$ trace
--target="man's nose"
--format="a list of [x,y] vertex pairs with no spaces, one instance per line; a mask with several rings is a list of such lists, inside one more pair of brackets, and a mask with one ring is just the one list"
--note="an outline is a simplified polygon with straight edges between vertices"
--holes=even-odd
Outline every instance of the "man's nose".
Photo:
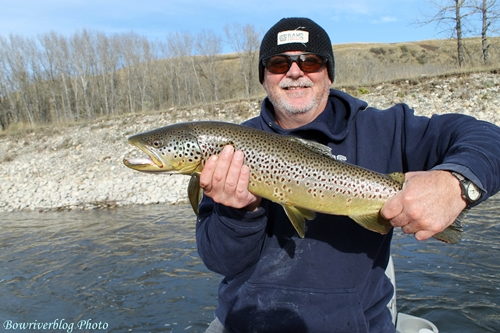
[[287,73],[287,77],[299,77],[304,75],[303,71],[300,68],[297,63],[298,62],[293,61]]

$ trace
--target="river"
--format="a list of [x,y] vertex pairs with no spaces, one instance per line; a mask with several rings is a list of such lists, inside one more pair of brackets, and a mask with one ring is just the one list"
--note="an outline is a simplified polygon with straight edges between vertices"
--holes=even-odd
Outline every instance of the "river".
[[[220,276],[207,270],[198,256],[194,239],[195,221],[194,214],[189,206],[149,205],[85,211],[37,212],[0,213],[0,261],[2,265],[0,280],[0,332],[203,332],[212,319],[217,299],[217,287]],[[423,317],[433,322],[441,332],[500,332],[500,225],[498,221],[500,213],[500,199],[495,197],[469,212],[463,240],[457,245],[449,245],[434,240],[418,242],[412,237],[396,231],[393,244],[393,256],[396,269],[398,309],[405,313]]]

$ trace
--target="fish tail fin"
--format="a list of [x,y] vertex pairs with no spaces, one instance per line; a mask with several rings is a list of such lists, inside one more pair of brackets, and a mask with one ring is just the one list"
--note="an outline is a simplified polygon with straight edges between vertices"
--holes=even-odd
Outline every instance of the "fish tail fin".
[[446,243],[452,244],[456,244],[460,241],[463,230],[462,223],[467,215],[467,210],[464,210],[451,225],[441,232],[434,235],[433,237],[437,239]]

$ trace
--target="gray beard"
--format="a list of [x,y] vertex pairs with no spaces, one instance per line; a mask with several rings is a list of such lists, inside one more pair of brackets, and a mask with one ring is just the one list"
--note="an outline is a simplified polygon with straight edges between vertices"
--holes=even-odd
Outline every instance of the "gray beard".
[[[287,112],[291,114],[303,114],[309,112],[314,106],[316,102],[316,98],[315,97],[306,105],[299,107],[287,101],[274,99],[274,96],[268,96],[272,103],[274,107]],[[288,79],[284,79],[279,83],[279,87],[284,89],[288,88],[297,87],[311,87],[315,85],[308,79],[302,79],[296,80]]]

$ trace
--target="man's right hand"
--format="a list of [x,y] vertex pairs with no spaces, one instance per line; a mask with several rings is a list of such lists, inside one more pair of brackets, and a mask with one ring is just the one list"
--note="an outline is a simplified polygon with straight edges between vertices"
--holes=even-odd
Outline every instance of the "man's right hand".
[[250,171],[248,166],[244,165],[244,153],[241,151],[234,151],[234,146],[226,145],[219,156],[213,155],[208,159],[200,176],[200,187],[204,190],[204,194],[211,198],[216,202],[228,207],[253,211],[259,208],[262,198],[256,196],[248,191]]

